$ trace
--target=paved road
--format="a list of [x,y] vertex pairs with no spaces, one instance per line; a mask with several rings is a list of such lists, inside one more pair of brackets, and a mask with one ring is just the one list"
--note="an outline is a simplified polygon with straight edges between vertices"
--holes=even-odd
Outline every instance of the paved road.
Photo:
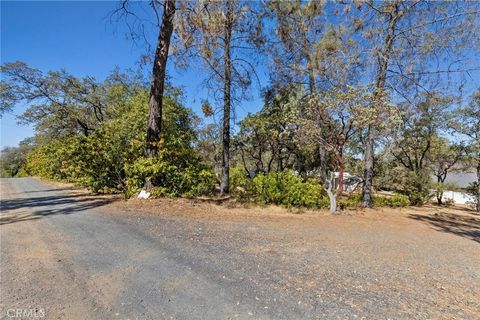
[[50,185],[31,178],[1,179],[1,296],[2,318],[9,319],[13,310],[32,310],[47,319],[363,319],[424,319],[435,318],[480,319],[480,264],[479,235],[475,225],[468,235],[441,232],[422,222],[406,218],[393,225],[381,221],[347,217],[292,217],[247,219],[237,218],[226,222],[182,215],[161,214],[122,212],[106,198],[93,197]]

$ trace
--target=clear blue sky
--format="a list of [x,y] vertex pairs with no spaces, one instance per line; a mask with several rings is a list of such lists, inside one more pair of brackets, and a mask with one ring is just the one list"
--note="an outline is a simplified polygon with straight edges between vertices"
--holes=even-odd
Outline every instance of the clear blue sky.
[[[77,76],[92,75],[101,81],[116,65],[123,69],[134,67],[144,49],[134,45],[126,38],[127,28],[122,21],[112,24],[109,18],[118,1],[58,1],[54,2],[32,1],[1,1],[1,64],[20,60],[32,67],[46,71],[64,68],[69,72]],[[186,105],[198,113],[201,100],[207,98],[207,92],[201,87],[202,72],[198,70],[180,73],[169,67],[172,84],[185,87]],[[4,115],[1,121],[1,135],[0,148],[17,145],[19,141],[34,134],[32,128],[17,125],[15,117],[23,111],[26,106],[18,106],[12,113]],[[258,92],[252,92],[253,99],[237,106],[237,117],[242,118],[246,113],[258,110],[261,106]],[[262,79],[266,78],[263,74]]]

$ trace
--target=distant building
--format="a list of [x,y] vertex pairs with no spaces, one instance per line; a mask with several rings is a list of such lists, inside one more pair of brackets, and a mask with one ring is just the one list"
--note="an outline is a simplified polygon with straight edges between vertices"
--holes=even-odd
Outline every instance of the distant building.
[[[343,183],[344,191],[348,192],[352,192],[363,183],[363,179],[356,176],[354,176],[347,172],[344,172],[343,177]],[[338,189],[338,184],[339,172],[335,172],[334,187]]]

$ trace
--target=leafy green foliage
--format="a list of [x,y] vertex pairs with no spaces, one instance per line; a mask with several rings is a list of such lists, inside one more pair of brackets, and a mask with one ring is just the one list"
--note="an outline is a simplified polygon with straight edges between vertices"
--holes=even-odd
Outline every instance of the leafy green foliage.
[[155,195],[188,195],[207,194],[213,192],[216,180],[209,169],[202,161],[192,146],[195,136],[192,126],[193,116],[191,112],[180,104],[176,96],[166,97],[164,109],[166,114],[164,121],[164,130],[161,151],[157,158],[148,159],[143,156],[144,148],[148,94],[146,90],[140,90],[126,98],[113,94],[117,108],[112,111],[112,119],[105,121],[89,135],[76,135],[66,138],[53,140],[38,147],[28,155],[25,168],[28,173],[46,178],[71,182],[87,187],[96,192],[109,193],[121,191],[130,197],[143,186],[146,178],[158,181],[158,188],[151,193]]
[[[6,65],[1,71],[7,75],[3,85],[9,87],[10,103],[25,101],[32,104],[20,118],[35,125],[36,131],[35,142],[2,151],[2,175],[8,176],[32,174],[50,179],[72,182],[102,193],[123,192],[128,196],[135,195],[149,180],[155,187],[151,191],[153,197],[170,196],[191,196],[214,193],[218,181],[212,169],[219,173],[221,129],[214,123],[199,129],[200,121],[181,102],[180,90],[167,86],[164,98],[162,131],[158,155],[153,158],[144,158],[149,91],[139,82],[117,72],[103,82],[97,82],[92,78],[78,79],[65,72],[43,73],[20,63]],[[310,94],[300,85],[291,84],[283,86],[274,86],[265,92],[265,104],[259,112],[248,116],[240,122],[238,134],[234,138],[231,160],[238,166],[231,169],[231,192],[237,199],[267,204],[313,208],[328,207],[329,202],[322,185],[317,179],[319,170],[337,171],[339,167],[359,176],[364,168],[360,166],[365,129],[372,122],[369,107],[372,93],[369,88],[352,87]],[[427,98],[423,97],[402,114],[401,137],[376,158],[375,187],[400,193],[390,197],[374,196],[374,206],[404,206],[408,204],[419,205],[430,199],[433,186],[439,195],[446,185],[431,185],[432,172],[443,182],[447,172],[463,159],[463,149],[442,138],[438,129],[452,100],[439,94]],[[461,134],[470,138],[467,150],[469,163],[476,164],[477,147],[476,126]],[[458,131],[471,122],[472,116],[476,119],[477,98],[463,111],[463,121],[452,127]],[[359,206],[361,195],[355,194],[349,197],[339,196],[338,205],[342,208]],[[389,135],[390,131],[376,124],[376,130]],[[211,106],[204,104],[205,114],[212,116]],[[388,95],[384,101],[393,112],[398,106],[388,104]],[[29,85],[22,86],[21,81],[30,81]]]
[[26,161],[26,158],[29,152],[33,149],[34,145],[33,141],[30,137],[29,139],[21,141],[18,147],[7,147],[2,150],[0,156],[0,177],[10,177],[21,176],[25,175],[23,168]]
[[381,185],[388,190],[391,190],[409,197],[411,205],[422,205],[430,199],[432,195],[431,188],[432,190],[432,182],[429,171],[425,169],[414,171],[409,170],[404,167],[396,166],[383,168],[381,180]]
[[467,194],[468,194],[473,197],[473,203],[476,208],[478,208],[480,204],[480,186],[479,182],[475,181],[475,182],[470,183],[466,189]]
[[361,203],[361,194],[359,193],[355,193],[346,198],[343,198],[337,199],[337,206],[342,210],[344,210],[346,208],[352,208],[359,207]]
[[279,172],[263,173],[256,175],[252,180],[248,177],[244,169],[234,168],[231,173],[231,183],[233,187],[234,195],[241,200],[252,200],[264,204],[272,204],[283,205],[289,207],[298,207],[315,208],[326,207],[329,203],[323,190],[321,185],[314,179],[305,180],[290,170],[286,170]]
[[404,177],[402,189],[404,194],[408,196],[411,205],[421,205],[427,202],[432,196],[431,191],[432,182],[430,177],[426,171],[418,172],[413,172],[409,171],[411,172],[406,173]]
[[253,185],[254,191],[257,201],[266,204],[275,204],[288,206],[305,207],[321,207],[325,204],[322,186],[317,181],[305,181],[300,177],[296,175],[290,170],[286,170],[281,172],[275,172],[267,174],[259,174],[253,178]]
[[25,170],[28,174],[42,177],[48,179],[63,181],[62,180],[68,181],[67,176],[64,172],[63,168],[69,165],[66,158],[67,154],[63,152],[63,145],[61,141],[52,141],[47,144],[41,145],[37,147],[31,152],[28,154],[25,165]]
[[[407,207],[410,203],[409,197],[401,194],[396,193],[390,196],[382,195],[377,195],[373,197],[373,207]],[[362,200],[361,193],[354,193],[354,194],[345,199],[341,199],[338,201],[338,205],[341,209],[359,207]]]
[[254,200],[254,192],[253,183],[249,176],[246,172],[244,168],[238,166],[230,169],[230,178],[231,192],[234,197],[239,200],[243,202],[252,201]]
[[[310,155],[314,152],[315,144],[304,143],[299,143],[297,136],[299,116],[300,110],[305,108],[302,98],[305,94],[304,90],[298,86],[288,86],[283,88],[272,88],[266,91],[264,95],[265,101],[263,108],[257,113],[253,115],[249,115],[240,122],[240,132],[234,137],[235,144],[245,167],[256,172],[263,172],[268,173],[274,171],[281,171],[287,168],[300,167],[304,167],[310,150]],[[299,163],[298,158],[302,159],[301,164]]]
[[373,198],[373,203],[374,207],[405,207],[409,205],[410,201],[409,197],[401,194],[395,194],[391,196],[377,196]]
[[[329,208],[329,200],[322,186],[317,179],[310,178],[306,180],[296,174],[291,170],[286,170],[279,172],[264,173],[258,174],[252,179],[250,179],[243,168],[237,167],[231,169],[231,178],[232,192],[235,197],[242,201],[252,201],[264,204],[273,204],[291,207],[320,208]],[[410,204],[410,200],[407,196],[400,194],[394,194],[391,196],[378,196],[374,197],[374,206],[379,207],[404,207]],[[338,200],[338,205],[341,209],[359,207],[361,202],[361,193],[355,193],[352,195]]]
[[201,161],[200,157],[190,148],[167,148],[161,148],[157,158],[150,158],[140,157],[131,164],[126,166],[127,178],[126,182],[127,190],[127,195],[133,194],[141,189],[146,179],[154,180],[157,187],[152,192],[152,196],[191,196],[201,194],[211,194],[214,190],[216,180],[213,174]]

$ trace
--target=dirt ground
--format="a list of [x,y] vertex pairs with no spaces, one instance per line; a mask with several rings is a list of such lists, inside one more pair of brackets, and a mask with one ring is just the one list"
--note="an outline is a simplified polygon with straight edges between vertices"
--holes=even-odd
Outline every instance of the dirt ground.
[[49,319],[480,319],[480,216],[465,207],[438,207],[433,205],[395,209],[353,210],[341,215],[332,215],[325,211],[293,210],[271,206],[263,207],[246,207],[232,203],[216,204],[198,200],[178,199],[136,200],[123,201],[119,197],[95,196],[69,186],[47,183],[31,178],[1,179],[2,209],[0,220],[1,278],[1,295],[2,319],[9,308],[43,307]]
[[288,227],[293,220],[297,223],[306,223],[308,228],[316,224],[332,223],[332,227],[340,227],[335,223],[340,223],[345,227],[345,221],[340,217],[345,217],[349,223],[380,223],[386,227],[401,226],[405,228],[412,228],[412,232],[417,229],[424,231],[425,225],[436,231],[454,234],[480,243],[480,214],[474,211],[471,206],[463,205],[445,205],[427,204],[421,207],[391,208],[377,208],[373,209],[353,208],[334,214],[325,209],[318,210],[291,208],[287,208],[271,205],[262,206],[250,204],[237,203],[233,201],[218,203],[214,201],[191,199],[153,199],[143,200],[134,198],[127,201],[114,202],[111,206],[134,214],[140,212],[144,213],[176,215],[210,220],[214,222],[225,223],[242,221],[247,220],[252,223],[274,221],[278,227]]
[[[113,204],[123,212],[175,216],[206,222],[221,233],[209,232],[210,243],[230,241],[228,233],[241,225],[248,229],[263,230],[254,234],[254,243],[242,249],[248,253],[263,256],[296,256],[301,260],[310,255],[300,274],[292,274],[288,271],[283,274],[299,288],[322,288],[315,275],[325,273],[325,269],[329,270],[328,276],[331,281],[346,282],[341,277],[346,272],[349,279],[345,289],[352,285],[361,292],[373,290],[378,297],[391,297],[390,303],[395,304],[395,299],[401,301],[410,296],[416,296],[427,304],[404,303],[403,307],[411,310],[412,317],[439,319],[480,319],[480,216],[468,206],[439,206],[430,204],[420,207],[364,209],[351,209],[338,215],[332,215],[326,210],[309,210],[289,209],[276,206],[245,206],[241,204],[227,203],[220,205],[197,200],[177,199],[159,199],[143,200],[134,199]],[[354,298],[349,299],[347,294],[344,301],[355,308],[365,307]],[[373,270],[378,270],[378,278],[371,275]],[[434,311],[421,311],[433,307]],[[323,258],[330,262],[319,263]],[[468,243],[467,248],[458,245]],[[318,255],[319,247],[324,255]],[[403,317],[397,314],[393,319]],[[469,275],[462,279],[465,272]]]

